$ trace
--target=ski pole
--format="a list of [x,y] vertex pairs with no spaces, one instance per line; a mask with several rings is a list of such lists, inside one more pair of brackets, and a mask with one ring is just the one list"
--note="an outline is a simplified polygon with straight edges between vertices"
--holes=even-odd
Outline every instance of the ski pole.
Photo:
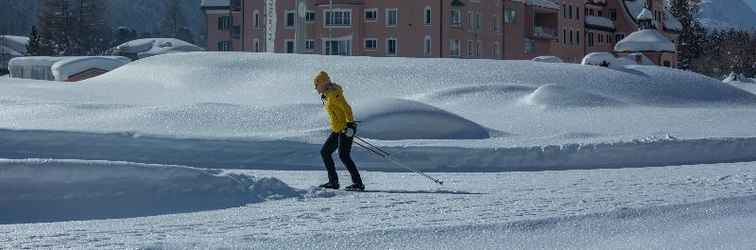
[[385,160],[390,163],[398,167],[411,171],[428,179],[440,185],[443,185],[443,181],[439,180],[420,171],[410,167],[400,162],[395,159],[387,152],[374,145],[359,137],[354,136],[357,140],[353,142],[359,146],[371,152],[376,155],[381,157],[381,159]]

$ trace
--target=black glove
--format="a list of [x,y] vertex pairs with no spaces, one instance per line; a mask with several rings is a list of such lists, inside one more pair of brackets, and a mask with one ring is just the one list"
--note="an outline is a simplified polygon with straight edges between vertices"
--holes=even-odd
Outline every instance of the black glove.
[[347,123],[344,133],[347,137],[353,137],[356,135],[357,127],[357,123],[353,122],[348,122],[350,123]]

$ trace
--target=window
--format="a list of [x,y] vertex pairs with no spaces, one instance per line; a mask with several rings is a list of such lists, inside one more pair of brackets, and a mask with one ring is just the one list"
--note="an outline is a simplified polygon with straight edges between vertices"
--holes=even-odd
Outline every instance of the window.
[[603,12],[600,10],[597,11],[597,16],[603,16]]
[[454,57],[459,57],[460,55],[460,40],[451,40],[449,41],[450,55]]
[[594,16],[595,12],[594,14],[594,9],[589,9],[589,14],[590,16]]
[[610,9],[610,18],[612,21],[616,21],[617,19],[617,10],[615,9]]
[[389,56],[396,56],[397,54],[398,48],[397,39],[395,38],[389,38],[388,40],[387,38],[387,43],[386,54]]
[[254,52],[261,52],[260,41],[259,39],[253,39],[253,46]]
[[285,53],[295,53],[295,44],[294,40],[285,40]]
[[305,49],[311,51],[313,51],[315,48],[315,40],[309,39],[305,41]]
[[575,31],[576,33],[575,32],[576,43],[579,47],[580,43],[580,31]]
[[459,9],[452,9],[450,10],[450,14],[449,21],[451,26],[459,27],[463,24],[462,23],[461,13]]
[[476,45],[475,52],[475,56],[479,58],[480,58],[481,54],[482,46],[482,41],[478,40]]
[[567,44],[567,30],[565,30],[567,29],[563,30],[563,37],[562,42],[563,44]]
[[398,21],[398,9],[387,9],[386,12],[386,26],[389,27],[394,27],[397,25]]
[[592,32],[590,32],[586,35],[588,35],[588,45],[589,47],[593,47],[594,45],[594,33]]
[[571,29],[569,32],[569,43],[570,45],[574,44],[573,33],[573,32]]
[[468,16],[467,21],[469,25],[469,30],[473,30],[475,26],[474,21],[474,17],[472,12],[470,12],[472,11],[468,12]]
[[492,55],[496,58],[500,58],[501,52],[501,48],[499,42],[495,42],[493,48]]
[[230,41],[219,41],[217,44],[218,51],[230,51]]
[[288,28],[294,28],[296,20],[296,12],[294,11],[288,10],[290,11],[286,11],[285,27]]
[[481,29],[481,17],[480,13],[477,13],[476,11],[475,16],[475,20],[474,18],[475,23],[474,28],[476,31]]
[[432,10],[430,6],[426,6],[425,8],[424,15],[424,24],[427,25],[431,25],[432,23]]
[[232,37],[235,39],[240,39],[241,37],[241,26],[237,25],[234,25],[232,28]]
[[517,18],[516,14],[516,10],[508,8],[506,10],[505,8],[505,13],[504,22],[510,24],[516,23],[516,18]]
[[580,20],[580,8],[576,7],[575,9],[576,15],[576,20]]
[[603,43],[604,39],[603,40],[603,35],[602,33],[598,33],[598,41],[599,43]]
[[671,64],[671,62],[666,60],[663,62],[663,66],[666,67],[672,67]]
[[342,40],[330,39],[326,39],[322,42],[324,43],[325,52],[324,50],[325,55],[332,55],[351,56],[351,40],[349,39]]
[[474,48],[473,47],[474,45],[472,40],[468,40],[467,43],[467,57],[473,57]]
[[567,5],[565,4],[562,5],[563,18],[567,19],[568,18],[567,11]]
[[306,23],[314,23],[316,18],[316,13],[312,11],[307,11],[306,14],[305,19]]
[[568,10],[569,16],[568,14],[570,20],[571,19],[573,18],[573,6],[571,5],[569,5]]
[[365,23],[366,22],[375,22],[377,21],[378,13],[378,9],[372,8],[374,9],[365,9],[364,14]]
[[219,17],[218,18],[218,30],[222,31],[227,30],[229,30],[231,27],[231,17],[229,16],[221,16]]
[[525,38],[527,39],[524,39],[524,45],[526,54],[527,53],[532,53],[536,51],[536,45],[534,40]]
[[424,55],[427,56],[431,56],[432,54],[432,40],[430,36],[426,36],[424,40]]
[[364,48],[367,50],[373,50],[377,49],[377,43],[378,43],[377,39],[365,39],[364,42]]
[[328,9],[324,11],[324,15],[326,19],[325,26],[328,27],[348,27],[352,25],[351,16],[351,10],[345,9],[334,9],[332,10]]
[[258,10],[254,10],[253,15],[253,27],[257,29],[259,29],[261,27],[261,23],[262,23],[260,18],[260,14]]
[[498,18],[499,17],[495,15],[492,17],[491,26],[491,32],[500,32],[500,23]]

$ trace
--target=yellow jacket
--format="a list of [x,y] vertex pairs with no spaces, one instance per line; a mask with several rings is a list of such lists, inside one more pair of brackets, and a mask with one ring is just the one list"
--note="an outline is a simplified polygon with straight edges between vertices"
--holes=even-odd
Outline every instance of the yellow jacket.
[[342,90],[341,86],[332,83],[325,91],[322,96],[325,110],[328,114],[329,118],[329,125],[332,131],[338,133],[342,132],[346,129],[347,123],[354,121],[353,115],[351,107],[347,102]]

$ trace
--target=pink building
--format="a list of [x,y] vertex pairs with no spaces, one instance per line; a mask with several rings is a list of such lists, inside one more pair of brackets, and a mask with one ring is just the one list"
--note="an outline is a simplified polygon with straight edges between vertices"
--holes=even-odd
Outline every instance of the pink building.
[[370,56],[486,58],[491,59],[528,59],[545,55],[557,56],[568,62],[579,62],[586,53],[601,51],[609,52],[618,38],[639,29],[633,15],[636,3],[649,4],[654,11],[659,13],[658,29],[666,31],[664,23],[668,18],[663,11],[663,0],[411,0],[202,0],[202,8],[206,14],[208,26],[208,50]]

